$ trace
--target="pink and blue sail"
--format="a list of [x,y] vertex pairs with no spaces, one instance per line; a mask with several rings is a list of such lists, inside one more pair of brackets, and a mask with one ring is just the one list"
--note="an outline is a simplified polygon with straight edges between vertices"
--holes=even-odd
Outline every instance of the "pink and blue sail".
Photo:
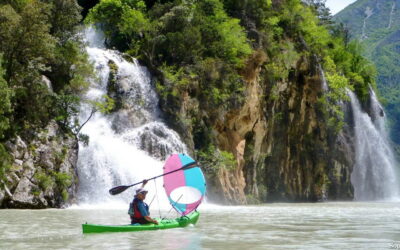
[[206,184],[204,176],[200,168],[192,158],[184,154],[174,154],[167,158],[163,171],[166,173],[179,169],[187,167],[188,168],[181,171],[177,171],[171,174],[164,175],[164,186],[168,199],[175,210],[183,216],[188,214],[195,210],[202,202],[206,193]]

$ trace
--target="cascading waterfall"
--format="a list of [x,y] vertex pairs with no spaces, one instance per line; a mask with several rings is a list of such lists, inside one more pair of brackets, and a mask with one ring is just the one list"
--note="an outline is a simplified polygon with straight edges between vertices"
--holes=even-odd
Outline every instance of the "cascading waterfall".
[[347,91],[350,98],[354,121],[355,143],[355,149],[356,159],[353,171],[351,177],[351,181],[354,187],[355,196],[355,200],[389,200],[398,199],[399,191],[399,187],[396,175],[396,161],[389,143],[385,127],[385,118],[383,110],[378,101],[375,94],[371,88],[370,92],[371,116],[362,110],[361,106],[357,98],[353,92]]
[[327,92],[329,89],[327,81],[325,75],[325,73],[321,65],[322,64],[318,64],[318,67],[320,75],[322,81],[321,85],[322,83],[322,88],[323,92]]
[[[101,33],[97,32],[92,28],[88,28],[85,32],[85,39],[88,44],[87,51],[91,61],[94,65],[97,78],[91,81],[91,85],[86,95],[87,100],[98,100],[107,94],[110,74],[113,70],[111,64],[116,65],[116,73],[114,81],[118,87],[117,93],[122,102],[122,109],[107,115],[97,112],[93,116],[82,129],[82,133],[89,136],[89,146],[80,145],[78,164],[78,172],[80,183],[78,193],[78,204],[106,204],[106,206],[124,204],[133,198],[134,187],[113,198],[108,192],[111,187],[135,183],[147,178],[161,174],[163,161],[166,156],[172,153],[186,153],[186,147],[181,141],[177,133],[167,127],[159,117],[160,113],[157,107],[158,103],[158,98],[151,84],[151,76],[145,67],[140,66],[136,60],[128,61],[117,51],[104,49],[104,38]],[[159,178],[157,190],[152,182],[145,187],[149,189],[148,197],[152,198],[158,189],[158,194],[164,193]],[[79,122],[83,123],[90,115],[92,108],[88,105],[82,105]]]
[[362,30],[361,40],[364,40],[368,38],[368,37],[366,33],[366,23],[369,18],[373,15],[373,9],[372,9],[368,6],[365,11],[365,13],[366,17],[364,18]]
[[387,28],[387,29],[391,29],[393,22],[393,16],[395,12],[396,8],[396,3],[395,0],[392,4],[392,5],[389,17],[389,22]]

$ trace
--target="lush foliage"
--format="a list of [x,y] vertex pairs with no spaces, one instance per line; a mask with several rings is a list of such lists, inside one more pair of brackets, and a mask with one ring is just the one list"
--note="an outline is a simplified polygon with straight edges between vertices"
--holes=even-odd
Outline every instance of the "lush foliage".
[[224,169],[225,170],[233,170],[236,165],[236,160],[233,154],[229,152],[225,151],[221,151],[217,149],[212,145],[208,145],[210,146],[204,150],[199,151],[198,155],[199,161],[203,162],[202,163],[202,166],[205,171],[207,174],[217,176],[219,172],[220,171]]
[[2,58],[0,56],[0,139],[4,138],[4,133],[10,126],[9,120],[8,116],[11,111],[11,96],[12,90],[8,87],[7,82],[4,80],[3,75],[4,77],[4,72],[2,68],[1,67]]
[[81,41],[75,36],[77,26],[80,20],[80,8],[75,0],[25,0],[11,1],[1,0],[0,5],[0,53],[2,57],[0,65],[0,138],[11,138],[15,133],[22,134],[30,134],[32,130],[46,125],[50,120],[55,119],[68,131],[71,125],[69,121],[70,117],[76,114],[80,99],[78,95],[87,88],[86,77],[90,75],[92,71],[91,67],[88,63]]
[[243,83],[236,69],[243,65],[244,60],[251,50],[242,27],[239,24],[239,20],[228,16],[224,10],[223,5],[219,0],[187,1],[168,1],[164,4],[156,3],[149,11],[145,7],[145,2],[141,1],[115,0],[104,0],[91,10],[87,20],[96,23],[100,23],[109,39],[109,45],[124,49],[129,53],[148,62],[149,66],[162,68],[168,82],[160,82],[159,88],[163,90],[167,99],[169,94],[178,99],[183,90],[187,90],[193,88],[190,83],[197,82],[203,89],[202,96],[203,104],[207,106],[223,104],[229,97],[230,93],[242,90]]
[[3,188],[3,184],[5,180],[5,176],[7,172],[11,166],[12,160],[11,156],[9,154],[3,144],[0,143],[0,160],[1,158],[0,165],[0,188]]

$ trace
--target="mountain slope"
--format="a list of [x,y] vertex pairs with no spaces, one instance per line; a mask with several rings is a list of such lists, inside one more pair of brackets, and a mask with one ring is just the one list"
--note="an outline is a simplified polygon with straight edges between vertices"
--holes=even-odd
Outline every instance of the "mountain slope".
[[348,27],[353,38],[361,40],[365,47],[365,55],[371,59],[376,65],[378,73],[377,86],[385,100],[385,106],[388,112],[388,115],[392,123],[392,138],[398,145],[400,141],[400,56],[400,0],[389,0],[385,1],[375,0],[359,0],[346,8],[335,16],[336,21],[342,22]]

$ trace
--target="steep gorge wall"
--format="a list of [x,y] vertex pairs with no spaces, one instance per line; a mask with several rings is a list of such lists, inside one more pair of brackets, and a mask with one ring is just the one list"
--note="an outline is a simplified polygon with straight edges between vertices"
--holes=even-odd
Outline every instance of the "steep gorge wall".
[[[318,99],[323,93],[321,88],[322,84],[314,64],[304,59],[299,60],[287,79],[273,83],[268,80],[268,72],[262,70],[253,81],[248,83],[248,93],[245,106],[237,114],[227,118],[227,127],[223,128],[216,126],[219,133],[218,140],[222,148],[230,149],[231,152],[235,152],[238,160],[238,168],[232,173],[235,178],[222,178],[226,186],[231,186],[227,184],[233,179],[232,185],[263,201],[283,200],[288,201],[315,201],[328,198],[335,199],[352,199],[352,190],[350,179],[352,161],[354,157],[352,148],[349,144],[349,129],[345,129],[337,135],[330,131],[322,114],[318,109]],[[228,194],[229,198],[233,196],[240,204],[244,199],[241,192],[237,190],[236,195]],[[272,85],[277,85],[273,90]],[[263,83],[260,79],[265,79]]]
[[[232,153],[236,160],[236,166],[232,169],[220,168],[215,176],[208,176],[209,199],[230,204],[244,204],[256,202],[275,201],[315,201],[329,199],[349,200],[353,198],[353,190],[350,180],[354,157],[354,151],[352,143],[351,116],[351,110],[347,111],[345,120],[349,121],[340,132],[336,133],[329,128],[318,101],[323,94],[321,74],[316,63],[303,57],[296,61],[290,71],[288,79],[273,80],[263,65],[268,60],[266,56],[259,53],[248,62],[245,78],[246,82],[245,101],[238,107],[226,112],[221,112],[210,126],[211,133],[215,136],[218,149]],[[180,109],[180,118],[188,113],[196,100],[186,95]],[[193,138],[192,130],[180,128],[186,132],[186,138]],[[348,105],[342,105],[345,110]]]

